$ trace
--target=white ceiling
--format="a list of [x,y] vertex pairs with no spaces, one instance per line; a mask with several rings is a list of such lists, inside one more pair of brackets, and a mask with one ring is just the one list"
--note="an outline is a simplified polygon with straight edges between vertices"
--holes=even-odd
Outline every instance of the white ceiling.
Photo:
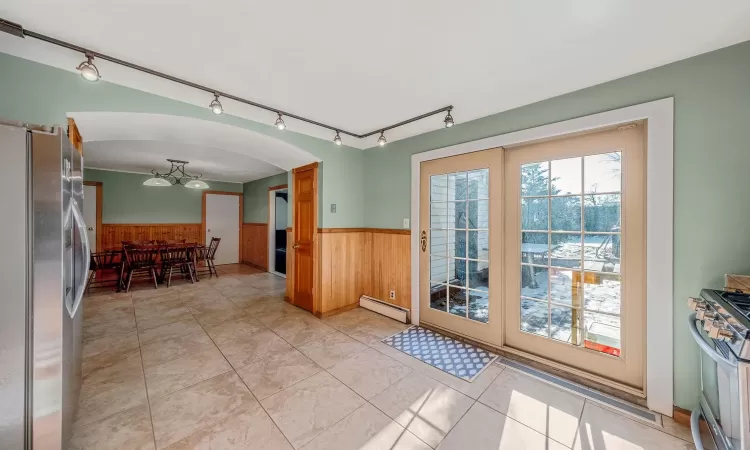
[[187,167],[189,173],[202,173],[205,180],[246,182],[271,176],[319,160],[307,152],[278,139],[248,130],[219,123],[184,117],[157,114],[69,112],[69,116],[74,118],[85,140],[84,155],[86,167],[145,173],[149,173],[152,169],[162,172],[170,167],[167,158],[190,161]]
[[[750,0],[534,0],[383,0],[376,2],[354,2],[350,0],[288,1],[277,2],[237,0],[186,1],[146,0],[111,2],[96,0],[72,0],[61,6],[57,0],[3,0],[0,17],[22,24],[26,28],[89,48],[358,133],[372,130],[453,103],[458,123],[541,100],[750,39]],[[103,79],[206,107],[212,96],[100,61]],[[84,58],[78,54],[35,41],[0,35],[1,51],[71,70]],[[387,133],[391,141],[442,127],[441,115]],[[228,113],[271,124],[275,115],[226,100],[223,105]],[[289,129],[332,140],[332,132],[288,119]],[[344,136],[344,143],[362,148],[373,146],[377,137],[360,142]]]

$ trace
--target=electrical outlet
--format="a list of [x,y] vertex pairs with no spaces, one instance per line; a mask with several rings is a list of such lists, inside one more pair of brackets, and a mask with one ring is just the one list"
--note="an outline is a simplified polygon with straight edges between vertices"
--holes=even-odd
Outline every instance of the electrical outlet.
[[403,221],[403,228],[406,229],[410,228],[410,219],[408,218],[404,218]]
[[389,299],[391,300],[395,300],[396,298],[396,294],[394,290],[391,290],[389,294]]
[[336,204],[331,204],[330,211],[332,213],[336,213]]

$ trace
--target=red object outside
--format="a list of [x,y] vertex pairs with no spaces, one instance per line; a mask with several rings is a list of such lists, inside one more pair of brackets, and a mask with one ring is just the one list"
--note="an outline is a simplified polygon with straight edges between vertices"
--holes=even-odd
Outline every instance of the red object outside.
[[621,350],[617,348],[596,343],[585,339],[584,344],[585,348],[595,350],[604,353],[619,357],[621,353]]

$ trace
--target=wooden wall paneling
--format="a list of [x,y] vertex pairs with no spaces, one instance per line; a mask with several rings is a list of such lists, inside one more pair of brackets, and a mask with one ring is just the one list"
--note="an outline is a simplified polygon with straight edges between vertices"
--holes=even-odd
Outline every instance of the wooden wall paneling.
[[121,248],[121,242],[125,240],[161,240],[184,239],[188,242],[200,242],[201,234],[201,224],[102,224],[101,230],[102,240],[101,246],[104,250]]
[[268,270],[268,223],[245,223],[242,225],[241,262],[255,266],[263,270]]
[[[410,236],[406,234],[398,234],[375,232],[371,234],[371,246],[372,252],[370,273],[372,277],[367,295],[383,301],[409,309],[411,308],[410,251]],[[390,290],[395,290],[396,297],[395,301],[389,299]]]
[[369,289],[370,275],[371,234],[364,232],[353,232],[349,233],[320,233],[322,251],[321,260],[322,269],[321,274],[321,313],[326,313],[358,303],[360,296]]
[[285,300],[288,302],[293,304],[294,288],[294,278],[293,274],[294,266],[293,233],[291,226],[286,229],[287,236],[286,259],[286,291]]

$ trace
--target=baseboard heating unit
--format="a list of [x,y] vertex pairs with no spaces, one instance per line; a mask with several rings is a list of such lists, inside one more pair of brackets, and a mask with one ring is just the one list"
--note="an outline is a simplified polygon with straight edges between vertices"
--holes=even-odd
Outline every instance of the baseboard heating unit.
[[380,314],[386,316],[404,323],[409,323],[409,310],[401,307],[390,304],[368,296],[360,296],[360,306]]

